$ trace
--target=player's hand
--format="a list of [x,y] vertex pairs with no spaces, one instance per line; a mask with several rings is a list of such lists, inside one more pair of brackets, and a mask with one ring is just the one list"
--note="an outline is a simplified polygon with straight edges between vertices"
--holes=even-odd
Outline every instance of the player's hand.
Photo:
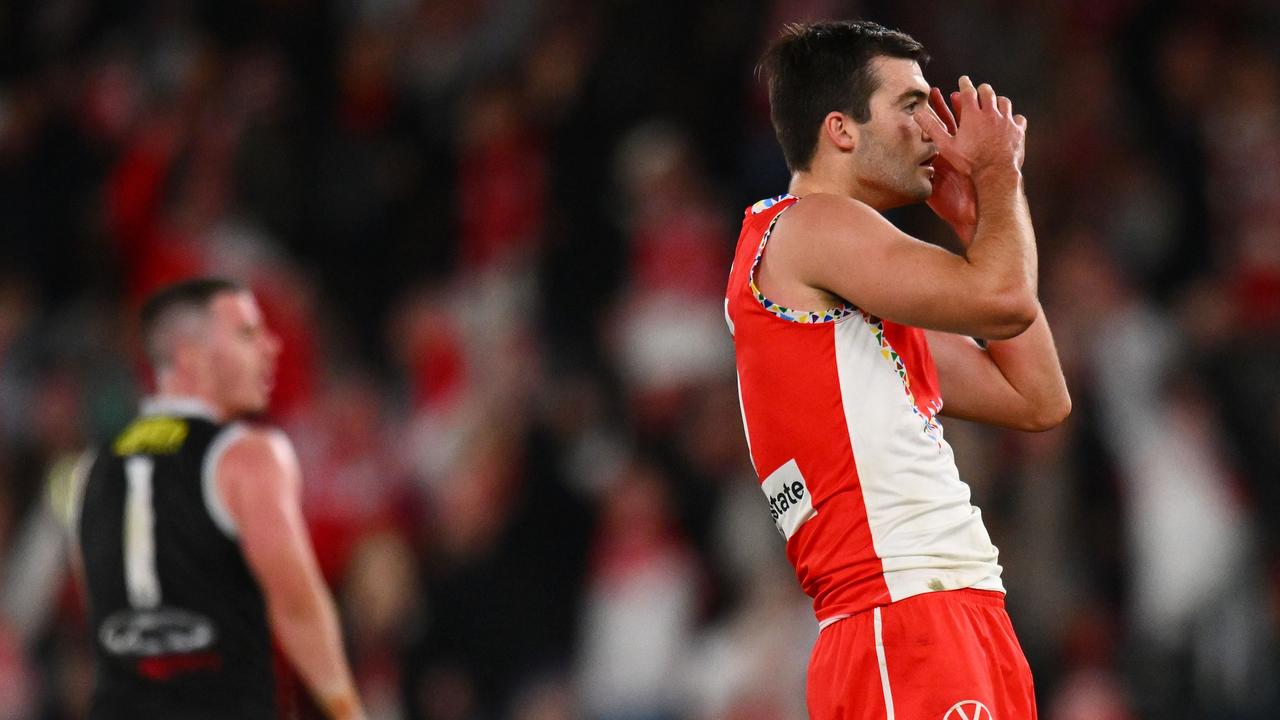
[[914,119],[938,147],[941,159],[945,159],[960,174],[969,177],[988,168],[1006,168],[1020,169],[1025,153],[1026,118],[1013,113],[1011,101],[1005,97],[997,97],[992,87],[985,83],[975,88],[968,76],[961,76],[959,83],[959,91],[951,96],[957,117],[954,133],[935,112],[915,113]]
[[[943,155],[939,155],[932,164],[935,172],[932,181],[933,190],[928,202],[929,207],[953,228],[965,246],[971,241],[977,224],[977,205],[976,190],[970,177],[962,173]],[[948,135],[955,135],[958,123],[937,87],[931,89],[928,106],[945,127]],[[952,103],[956,103],[959,93],[952,93]]]

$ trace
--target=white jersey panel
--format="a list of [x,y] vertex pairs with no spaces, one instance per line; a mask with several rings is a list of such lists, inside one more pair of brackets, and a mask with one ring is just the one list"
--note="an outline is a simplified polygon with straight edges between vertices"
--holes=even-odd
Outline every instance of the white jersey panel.
[[970,504],[970,489],[959,477],[951,447],[943,440],[940,424],[933,438],[925,429],[920,415],[914,410],[892,361],[883,355],[880,341],[861,314],[836,324],[835,335],[837,366],[845,415],[875,551],[883,562],[884,578],[894,601],[925,592],[969,588],[1004,591],[997,551],[986,530],[979,510]]

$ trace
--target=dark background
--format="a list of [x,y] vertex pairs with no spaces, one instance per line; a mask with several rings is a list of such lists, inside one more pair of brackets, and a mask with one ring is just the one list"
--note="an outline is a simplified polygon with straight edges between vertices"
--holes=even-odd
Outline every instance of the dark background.
[[[0,719],[82,717],[91,675],[79,596],[67,573],[58,521],[69,466],[81,448],[119,429],[147,388],[132,321],[142,297],[164,283],[195,274],[225,274],[251,283],[286,348],[271,417],[290,432],[305,466],[307,514],[326,574],[339,598],[357,674],[373,718],[802,719],[804,668],[816,628],[784,558],[747,460],[721,303],[742,208],[785,191],[787,180],[753,64],[783,21],[863,16],[914,34],[934,55],[925,77],[947,90],[962,72],[991,83],[1030,119],[1026,175],[1040,249],[1041,290],[1076,405],[1064,427],[1032,436],[947,421],[947,434],[1003,559],[1010,611],[1035,673],[1042,718],[1280,718],[1280,554],[1280,12],[1272,2],[841,2],[292,0],[196,2],[51,0],[0,3]],[[891,213],[908,232],[945,245],[947,230],[922,207]]]

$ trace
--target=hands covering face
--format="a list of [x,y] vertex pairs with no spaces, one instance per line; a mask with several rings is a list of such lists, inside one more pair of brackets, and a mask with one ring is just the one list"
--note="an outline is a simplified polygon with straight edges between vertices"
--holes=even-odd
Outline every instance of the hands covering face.
[[937,87],[932,88],[929,97],[929,112],[916,112],[913,118],[938,148],[939,154],[934,161],[933,191],[928,203],[938,216],[949,223],[966,244],[971,240],[977,221],[977,199],[973,176],[989,168],[1003,168],[1020,170],[1025,156],[1026,117],[1013,114],[1011,100],[997,95],[988,83],[975,88],[968,76],[961,76],[958,90],[950,93],[950,107]]

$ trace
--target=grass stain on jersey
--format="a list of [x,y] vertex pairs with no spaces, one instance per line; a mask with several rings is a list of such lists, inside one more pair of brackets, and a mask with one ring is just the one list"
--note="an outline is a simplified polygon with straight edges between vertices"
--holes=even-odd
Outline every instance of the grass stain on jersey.
[[131,424],[118,436],[113,445],[113,452],[119,456],[143,454],[159,455],[176,453],[181,447],[188,434],[188,425],[185,420],[168,417],[145,417],[137,420]]

